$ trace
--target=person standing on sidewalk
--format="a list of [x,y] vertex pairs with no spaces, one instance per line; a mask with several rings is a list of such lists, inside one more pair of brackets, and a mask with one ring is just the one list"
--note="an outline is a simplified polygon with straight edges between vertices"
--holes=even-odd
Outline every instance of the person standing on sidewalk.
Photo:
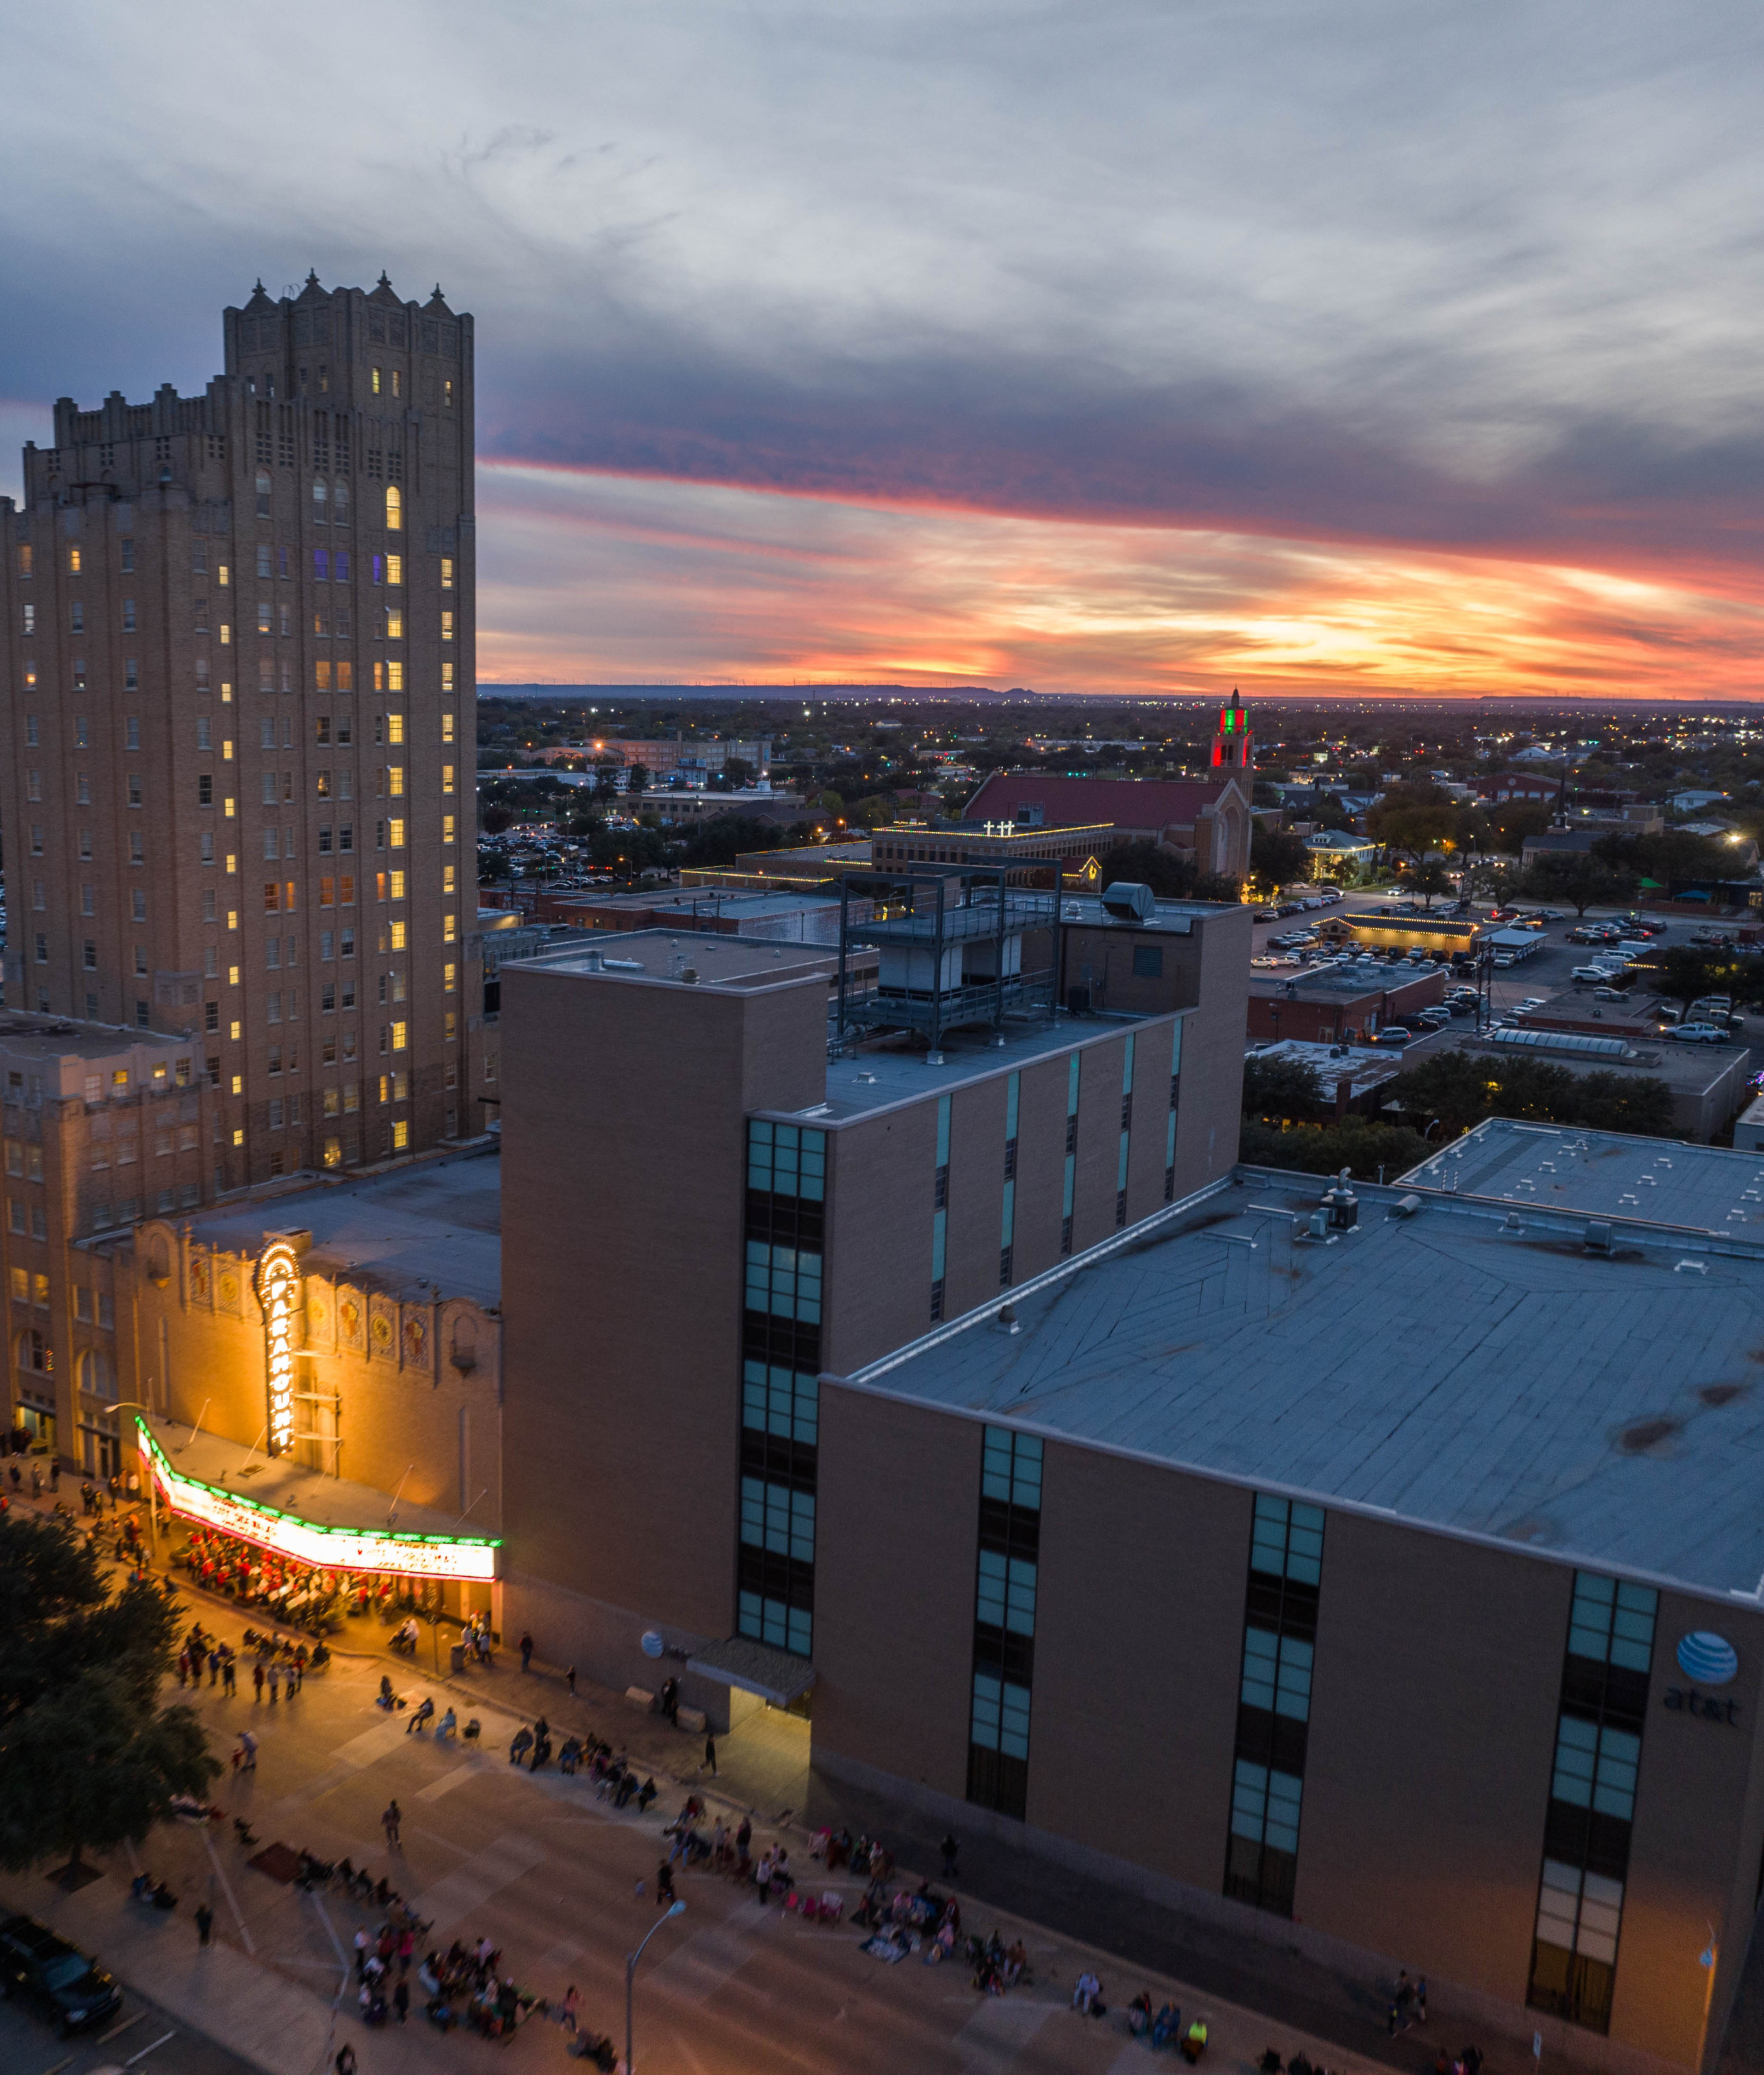
[[240,1733],[240,1744],[244,1754],[243,1769],[248,1771],[255,1771],[256,1766],[257,1740],[247,1728]]
[[253,1666],[253,1679],[255,1700],[260,1703],[263,1698],[265,1679],[264,1667],[259,1661]]
[[234,1658],[230,1652],[222,1663],[222,1689],[226,1696],[234,1696],[236,1692],[236,1669]]
[[395,1986],[393,1994],[393,2001],[398,2023],[403,2024],[407,2022],[410,1997],[408,1980],[401,1978]]
[[401,1812],[395,1798],[389,1803],[381,1818],[389,1846],[393,1849],[399,1848]]
[[278,1703],[280,1696],[280,1667],[273,1661],[269,1667],[267,1675],[270,1704],[273,1705]]
[[714,1733],[707,1729],[705,1742],[703,1759],[699,1768],[700,1775],[707,1766],[715,1778],[718,1774],[717,1752]]
[[565,1681],[568,1692],[572,1698],[575,1697],[577,1673],[573,1665],[567,1669],[565,1675]]
[[672,1903],[675,1899],[672,1867],[669,1861],[664,1858],[659,1863],[656,1878],[656,1899],[658,1907]]
[[959,1842],[953,1833],[946,1833],[939,1847],[942,1860],[942,1878],[947,1880],[958,1878]]
[[205,1901],[198,1905],[194,1912],[194,1918],[199,1936],[200,1946],[205,1949],[209,1946],[213,1922],[213,1911]]
[[534,1649],[533,1639],[529,1633],[524,1632],[520,1640],[519,1646],[523,1674],[528,1672]]

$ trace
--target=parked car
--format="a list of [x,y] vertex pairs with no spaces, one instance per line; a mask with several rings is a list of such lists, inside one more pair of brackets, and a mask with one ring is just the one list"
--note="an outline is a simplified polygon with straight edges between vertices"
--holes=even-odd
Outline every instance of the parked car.
[[1343,895],[1338,888],[1326,888],[1319,896],[1321,904],[1327,906],[1338,905],[1343,901]]
[[1386,1025],[1377,1033],[1373,1041],[1375,1045],[1394,1048],[1405,1046],[1412,1041],[1413,1033],[1406,1026]]
[[1443,1004],[1429,1006],[1421,1010],[1414,1020],[1424,1029],[1431,1030],[1443,1027],[1451,1019],[1452,1011]]
[[0,1922],[0,1990],[26,1995],[59,2019],[65,2032],[87,2027],[102,2021],[121,2007],[122,1993],[114,1978],[82,1952],[41,1924],[21,1914]]
[[1727,1029],[1709,1022],[1685,1022],[1664,1033],[1670,1039],[1689,1043],[1724,1044],[1730,1042]]
[[1613,968],[1604,964],[1588,964],[1573,967],[1571,976],[1575,981],[1597,984],[1608,984],[1613,975]]
[[1626,998],[1628,990],[1606,984],[1593,988],[1593,998],[1596,1000],[1621,1000]]
[[1547,907],[1538,911],[1539,919],[1545,922],[1558,922],[1566,918],[1565,911],[1559,911]]
[[1280,919],[1280,913],[1277,908],[1269,907],[1257,910],[1253,918],[1257,923],[1264,923],[1275,922]]

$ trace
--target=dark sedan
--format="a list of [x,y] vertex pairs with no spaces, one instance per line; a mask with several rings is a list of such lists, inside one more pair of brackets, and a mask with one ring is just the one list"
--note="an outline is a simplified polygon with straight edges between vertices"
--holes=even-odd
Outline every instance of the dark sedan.
[[23,1994],[39,2003],[70,2032],[91,2027],[112,2015],[122,2004],[122,1993],[112,1975],[48,1928],[26,1916],[16,1915],[0,1924],[0,1994]]

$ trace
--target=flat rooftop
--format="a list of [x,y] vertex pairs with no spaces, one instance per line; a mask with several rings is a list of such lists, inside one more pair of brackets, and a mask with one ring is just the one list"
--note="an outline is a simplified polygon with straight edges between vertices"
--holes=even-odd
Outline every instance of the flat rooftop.
[[[520,962],[524,970],[575,974],[596,980],[637,980],[727,988],[768,986],[809,975],[837,975],[838,946],[656,927],[641,930],[595,934],[562,950]],[[874,971],[875,953],[859,951],[854,959],[867,960],[865,970]],[[698,975],[695,984],[683,980],[689,969]]]
[[193,1240],[212,1248],[255,1257],[268,1233],[304,1229],[313,1235],[304,1269],[357,1280],[371,1289],[411,1298],[469,1298],[487,1309],[500,1303],[500,1160],[491,1149],[478,1148],[335,1184],[317,1181],[313,1187],[201,1211],[188,1220]]
[[1602,1034],[1622,1043],[1629,1056],[1601,1056],[1576,1046],[1573,1039],[1600,1034],[1596,1029],[1571,1033],[1525,1020],[1513,1026],[1531,1033],[1534,1042],[1521,1046],[1477,1035],[1467,1024],[1448,1025],[1409,1044],[1402,1055],[1411,1066],[1440,1051],[1460,1050],[1479,1058],[1525,1056],[1580,1071],[1609,1071],[1627,1079],[1651,1079],[1663,1082],[1677,1095],[1701,1095],[1733,1071],[1737,1059],[1744,1071],[1752,1055],[1743,1046],[1642,1041],[1621,1025]]
[[42,1059],[108,1060],[132,1051],[169,1054],[180,1051],[193,1055],[200,1042],[190,1037],[180,1038],[132,1027],[60,1019],[35,1013],[13,1011],[0,1013],[0,1051]]
[[1063,1054],[1096,1039],[1117,1036],[1149,1019],[1128,1015],[1083,1015],[1059,1011],[1052,1019],[1040,1015],[1032,1022],[1008,1017],[1001,1033],[983,1027],[943,1033],[938,1066],[924,1049],[869,1049],[828,1062],[826,1102],[810,1110],[789,1113],[796,1120],[837,1123],[999,1073],[1019,1069],[1040,1059]]
[[1485,1120],[1402,1178],[1402,1187],[1482,1198],[1494,1203],[1573,1211],[1585,1216],[1713,1233],[1738,1232],[1764,1242],[1764,1153],[1498,1119]]
[[[1200,1199],[1011,1294],[1019,1330],[1001,1329],[992,1306],[855,1375],[854,1385],[1251,1486],[1717,1595],[1764,1599],[1764,1397],[1755,1352],[1764,1343],[1764,1239],[1696,1237],[1626,1224],[1612,1256],[1588,1253],[1581,1218],[1435,1195],[1410,1216],[1395,1209],[1402,1190],[1361,1186],[1359,1229],[1329,1244],[1302,1236],[1323,1187],[1319,1178],[1243,1171]],[[1629,1174],[1658,1166],[1735,1158],[1663,1141],[1626,1141]]]

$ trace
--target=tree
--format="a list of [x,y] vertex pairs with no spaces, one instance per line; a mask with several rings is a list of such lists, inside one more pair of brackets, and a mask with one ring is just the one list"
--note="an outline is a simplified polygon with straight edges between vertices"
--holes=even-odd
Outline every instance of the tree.
[[1741,962],[1727,953],[1682,945],[1650,952],[1641,970],[1646,975],[1656,995],[1681,1004],[1687,1013],[1696,999],[1716,992],[1744,995],[1748,987],[1755,985],[1754,961]]
[[1242,1107],[1244,1116],[1280,1120],[1311,1116],[1324,1102],[1323,1091],[1315,1067],[1306,1062],[1277,1054],[1247,1058],[1244,1066]]
[[510,810],[501,803],[493,802],[485,806],[480,813],[479,825],[482,834],[494,836],[507,830],[512,823],[513,817]]
[[1421,894],[1425,908],[1430,909],[1432,898],[1451,890],[1451,876],[1445,859],[1438,851],[1431,851],[1422,857],[1408,876],[1406,883],[1409,890]]
[[1289,882],[1300,881],[1309,876],[1310,855],[1302,838],[1286,830],[1267,828],[1258,822],[1253,826],[1251,849],[1251,877],[1258,887],[1271,893]]
[[1354,1178],[1364,1181],[1394,1178],[1420,1164],[1433,1149],[1418,1131],[1352,1116],[1340,1124],[1325,1126],[1301,1125],[1286,1130],[1249,1117],[1241,1125],[1239,1157],[1244,1163],[1307,1173],[1334,1174],[1346,1166]]
[[632,794],[641,793],[650,785],[650,773],[646,765],[640,762],[632,764],[629,768],[627,781],[627,792]]
[[1645,835],[1614,835],[1600,839],[1593,845],[1593,854],[1613,869],[1665,888],[1669,897],[1686,885],[1718,883],[1733,876],[1732,863],[1719,843],[1675,829]]
[[1604,905],[1633,897],[1635,885],[1633,876],[1617,872],[1602,859],[1588,853],[1553,852],[1538,855],[1526,876],[1529,887],[1538,897],[1564,901],[1573,907],[1576,916],[1583,918],[1588,907],[1596,902]]
[[188,1706],[159,1704],[158,1688],[171,1667],[177,1614],[172,1603],[151,1584],[133,1580],[113,1594],[99,1572],[96,1556],[66,1522],[14,1513],[0,1519],[0,1631],[8,1640],[0,1675],[0,1865],[22,1872],[48,1855],[66,1853],[77,1866],[84,1850],[141,1841],[154,1823],[168,1817],[174,1795],[202,1794],[221,1767],[208,1750],[205,1730]]
[[1156,897],[1165,899],[1192,898],[1198,876],[1193,864],[1149,840],[1117,844],[1100,859],[1099,885],[1104,888],[1120,881],[1146,884]]

